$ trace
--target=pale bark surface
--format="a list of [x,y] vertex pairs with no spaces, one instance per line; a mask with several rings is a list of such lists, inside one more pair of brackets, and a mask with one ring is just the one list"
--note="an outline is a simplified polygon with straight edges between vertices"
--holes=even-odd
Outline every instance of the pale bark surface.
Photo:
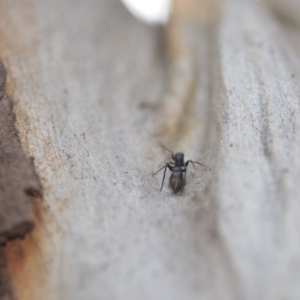
[[[300,27],[293,5],[298,6],[297,1],[288,0],[289,8],[282,9],[279,1],[260,2],[237,0],[224,1],[221,6],[217,1],[177,1],[169,24],[165,29],[147,26],[134,19],[117,0],[51,0],[2,0],[0,4],[0,56],[8,71],[5,92],[13,99],[16,125],[26,156],[32,156],[44,190],[44,201],[34,204],[36,229],[24,239],[8,243],[4,250],[4,259],[16,299],[49,300],[55,299],[162,300],[201,299],[244,300],[298,300],[300,296],[300,190],[298,186],[300,175],[300,89],[298,84],[300,73]],[[161,175],[151,176],[170,156],[159,147],[160,141],[175,151],[185,151],[186,158],[202,162],[209,167],[189,168],[186,188],[183,195],[173,195],[166,185],[159,193]]]

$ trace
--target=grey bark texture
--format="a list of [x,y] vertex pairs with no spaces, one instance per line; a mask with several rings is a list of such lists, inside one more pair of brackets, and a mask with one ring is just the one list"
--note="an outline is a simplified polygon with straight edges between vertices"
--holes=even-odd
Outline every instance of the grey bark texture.
[[[135,20],[117,0],[53,1],[42,0],[0,1],[0,55],[8,71],[5,91],[13,100],[17,128],[25,155],[34,157],[34,163],[44,189],[44,202],[36,208],[36,227],[23,241],[12,241],[4,248],[4,258],[16,299],[46,300],[59,299],[158,300],[204,299],[213,300],[298,300],[300,296],[300,191],[298,185],[300,174],[300,91],[299,87],[300,65],[300,30],[298,0],[288,0],[284,9],[279,1],[175,1],[170,23],[164,28],[152,27]],[[188,159],[198,160],[209,167],[188,168],[187,183],[183,196],[175,195],[166,187],[159,193],[162,175],[151,175],[171,157],[159,146],[160,142],[176,151],[183,151]]]

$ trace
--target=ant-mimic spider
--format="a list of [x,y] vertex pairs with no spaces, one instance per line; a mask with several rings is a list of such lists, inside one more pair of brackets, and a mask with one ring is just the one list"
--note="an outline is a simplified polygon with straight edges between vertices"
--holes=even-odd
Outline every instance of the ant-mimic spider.
[[167,167],[172,173],[169,180],[169,186],[173,191],[175,193],[181,191],[181,195],[183,193],[184,187],[186,183],[186,175],[188,164],[192,163],[195,168],[194,164],[198,164],[206,167],[206,165],[190,160],[184,162],[184,153],[180,152],[175,153],[175,154],[170,150],[165,147],[166,146],[161,145],[163,148],[171,153],[173,161],[167,163],[154,174],[155,175],[163,169],[164,169],[164,173],[161,186],[160,191],[162,190],[165,178]]

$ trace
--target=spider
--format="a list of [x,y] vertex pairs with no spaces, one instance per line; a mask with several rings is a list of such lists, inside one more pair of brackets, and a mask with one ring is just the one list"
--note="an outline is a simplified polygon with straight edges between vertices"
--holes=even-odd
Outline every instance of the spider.
[[195,168],[194,164],[198,164],[206,167],[206,165],[190,160],[184,162],[184,153],[180,152],[175,153],[175,154],[170,150],[165,147],[166,146],[161,145],[163,148],[171,153],[173,161],[168,163],[167,163],[154,174],[155,175],[163,169],[164,169],[164,173],[161,186],[160,191],[162,190],[165,178],[167,167],[172,173],[169,180],[169,187],[174,191],[172,192],[176,193],[180,191],[182,195],[186,181],[186,175],[188,164],[192,163]]

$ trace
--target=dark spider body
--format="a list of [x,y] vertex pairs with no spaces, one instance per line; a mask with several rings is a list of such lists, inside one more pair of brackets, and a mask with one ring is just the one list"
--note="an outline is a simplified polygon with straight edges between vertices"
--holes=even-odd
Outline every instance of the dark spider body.
[[[172,157],[174,161],[175,162],[170,162],[169,164],[171,168],[168,166],[172,173],[169,180],[169,186],[174,192],[175,193],[179,192],[183,187],[185,180],[184,175],[183,175],[186,171],[184,161],[184,154],[180,152],[179,153],[175,153],[175,155],[174,156],[172,152]],[[172,168],[173,163],[174,165]]]
[[172,157],[173,161],[168,163],[156,172],[154,175],[156,174],[164,168],[164,173],[161,187],[160,191],[162,190],[165,178],[167,167],[172,173],[169,180],[169,187],[174,191],[172,192],[176,193],[180,191],[182,195],[186,181],[186,177],[187,167],[190,162],[194,165],[194,163],[204,166],[203,164],[189,160],[185,162],[184,161],[184,153],[179,152],[174,155],[173,152],[163,146],[164,149],[172,153]]
[[169,180],[169,186],[174,192],[175,193],[179,192],[183,186],[184,180],[183,176],[183,172],[181,170],[175,171],[173,170]]

